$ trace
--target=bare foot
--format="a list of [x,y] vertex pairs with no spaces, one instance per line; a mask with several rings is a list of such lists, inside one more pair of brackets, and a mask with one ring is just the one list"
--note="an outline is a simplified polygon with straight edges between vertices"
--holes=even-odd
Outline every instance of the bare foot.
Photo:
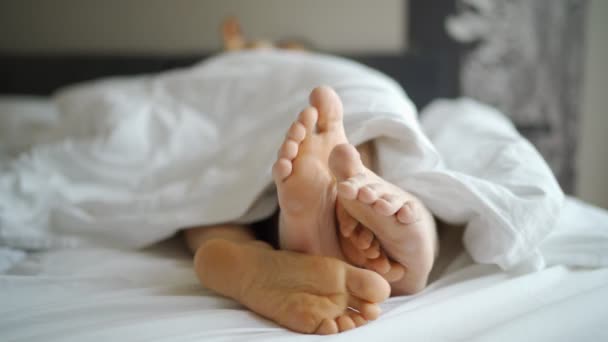
[[337,94],[330,87],[318,87],[312,91],[309,99],[311,106],[303,110],[287,132],[286,138],[279,151],[277,160],[273,167],[273,176],[277,189],[280,208],[279,225],[279,239],[281,249],[302,252],[309,254],[329,256],[343,258],[338,241],[336,229],[335,206],[337,192],[334,178],[329,169],[328,163],[329,155],[334,147],[347,142],[343,126],[342,104]]
[[379,241],[371,230],[363,225],[350,215],[342,205],[341,205],[339,198],[336,203],[336,213],[338,224],[340,231],[339,240],[344,257],[346,261],[356,266],[372,270],[380,274],[388,281],[392,283],[402,279],[405,273],[404,266],[390,259],[380,245]]
[[204,286],[235,299],[255,312],[270,319],[287,328],[301,333],[330,334],[352,329],[378,317],[380,313],[379,302],[383,301],[389,296],[390,286],[382,277],[371,271],[357,268],[333,258],[306,255],[285,251],[278,251],[257,246],[216,239],[208,242],[197,251],[195,258],[195,269],[199,278]]
[[[435,221],[428,209],[414,196],[387,182],[364,166],[355,147],[349,144],[338,145],[332,152],[329,162],[332,171],[338,181],[337,185],[339,201],[346,213],[339,216],[341,234],[357,248],[361,250],[362,242],[373,244],[374,238],[378,239],[382,251],[386,252],[387,256],[403,266],[405,273],[401,279],[391,283],[394,294],[410,294],[418,292],[425,287],[438,249]],[[368,228],[373,234],[364,233]],[[386,271],[386,266],[378,272]],[[350,239],[353,235],[357,239]]]

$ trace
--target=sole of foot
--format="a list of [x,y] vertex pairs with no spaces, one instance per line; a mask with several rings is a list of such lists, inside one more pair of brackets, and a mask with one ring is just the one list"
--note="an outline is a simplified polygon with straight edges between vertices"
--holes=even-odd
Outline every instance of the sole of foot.
[[277,160],[273,166],[273,176],[277,189],[280,209],[279,220],[279,240],[281,249],[319,255],[343,258],[338,241],[335,220],[335,205],[337,193],[335,180],[329,169],[328,160],[331,152],[336,145],[347,143],[342,120],[343,116],[342,103],[333,89],[323,86],[314,89],[309,96],[310,106],[304,109],[288,130],[284,141],[279,150]]
[[205,243],[195,254],[195,270],[203,285],[222,294],[233,298],[255,312],[293,331],[312,334],[332,334],[352,329],[377,318],[380,313],[379,303],[385,300],[390,295],[390,285],[377,273],[355,267],[334,258],[307,255],[285,251],[280,251],[217,239]]
[[[329,161],[330,167],[337,180],[338,200],[345,212],[339,216],[339,230],[343,237],[349,238],[353,245],[363,251],[368,244],[373,244],[374,239],[378,240],[380,249],[392,260],[403,266],[403,277],[396,283],[392,283],[394,292],[398,294],[410,294],[418,292],[424,288],[438,250],[435,220],[427,208],[413,195],[386,181],[364,166],[355,147],[349,144],[342,144],[335,147],[331,154]],[[371,269],[381,272],[387,270],[386,263],[378,263],[375,270],[373,263]]]

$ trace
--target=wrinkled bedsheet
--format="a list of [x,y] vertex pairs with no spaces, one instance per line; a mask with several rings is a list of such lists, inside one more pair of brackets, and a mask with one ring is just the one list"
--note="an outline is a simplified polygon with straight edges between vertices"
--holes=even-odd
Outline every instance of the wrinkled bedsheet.
[[[233,301],[214,294],[200,287],[192,269],[191,257],[180,240],[174,239],[141,251],[89,247],[32,253],[0,277],[0,340],[5,341],[173,341],[392,341],[608,341],[608,330],[605,325],[608,314],[608,268],[595,269],[563,266],[559,262],[575,257],[594,243],[588,233],[599,230],[608,235],[608,212],[569,198],[557,223],[556,231],[569,232],[569,225],[585,218],[582,235],[561,251],[554,247],[564,244],[554,234],[541,245],[540,249],[550,262],[545,269],[530,273],[504,272],[494,265],[475,264],[459,244],[460,234],[442,241],[443,254],[438,264],[444,264],[443,271],[421,294],[391,298],[382,305],[383,313],[379,319],[360,328],[337,335],[324,337],[292,333],[253,313]],[[604,244],[603,259],[608,255]]]

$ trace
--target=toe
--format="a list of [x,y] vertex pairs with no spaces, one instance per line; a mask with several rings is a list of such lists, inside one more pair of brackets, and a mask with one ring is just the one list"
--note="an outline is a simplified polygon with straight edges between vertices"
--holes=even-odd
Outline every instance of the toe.
[[384,216],[388,216],[393,215],[399,210],[403,203],[400,200],[400,196],[390,195],[384,195],[379,199],[372,205],[375,211],[379,214]]
[[355,228],[349,236],[348,238],[351,242],[353,246],[359,250],[361,250],[363,249],[358,247],[359,242],[358,242],[360,234],[362,233],[363,229],[366,229],[359,223],[358,222]]
[[306,136],[306,127],[299,121],[295,121],[291,126],[288,131],[286,135],[287,138],[292,140],[298,143],[302,142]]
[[324,335],[335,334],[339,332],[338,326],[335,320],[329,319],[324,319],[319,326],[315,332],[315,334]]
[[358,200],[365,204],[371,204],[375,202],[378,198],[378,194],[375,189],[375,185],[366,185],[362,187],[359,190],[357,198]]
[[365,255],[353,244],[351,240],[347,238],[341,237],[339,240],[341,249],[345,257],[347,262],[358,267],[363,267],[367,263],[367,259]]
[[404,224],[410,224],[415,222],[418,221],[419,217],[416,210],[415,205],[411,202],[406,202],[399,210],[397,213],[397,217],[400,222]]
[[358,188],[351,182],[345,181],[339,183],[337,187],[337,191],[340,197],[349,200],[353,200],[358,197],[357,196],[358,192]]
[[394,282],[399,280],[402,279],[405,274],[405,267],[393,261],[389,261],[390,265],[390,267],[389,271],[384,274],[383,275],[386,280],[390,282]]
[[358,174],[363,174],[365,169],[358,152],[355,147],[349,144],[339,144],[333,148],[329,158],[329,167],[338,181],[343,181]]
[[345,180],[338,183],[337,188],[338,193],[340,197],[345,198],[343,199],[353,200],[357,198],[361,188],[365,186],[366,180],[365,174],[360,173]]
[[372,242],[369,247],[363,251],[364,255],[369,259],[375,259],[379,257],[380,255],[380,244],[378,240],[374,238]]
[[385,300],[390,294],[390,285],[378,274],[374,272],[351,266],[347,268],[346,281],[346,285],[348,290],[351,295],[368,302],[377,303]]
[[368,249],[371,245],[371,244],[374,239],[374,235],[370,230],[366,228],[362,228],[357,238],[357,247],[362,250],[364,250]]
[[313,107],[308,107],[305,109],[299,114],[298,121],[305,129],[306,133],[310,134],[310,133],[314,132],[315,128],[318,118],[318,114],[317,110]]
[[345,237],[349,237],[355,229],[358,223],[343,207],[340,201],[336,201],[336,213],[339,229],[341,234]]
[[356,326],[357,327],[359,327],[366,324],[368,322],[367,321],[361,314],[351,310],[349,310],[348,314],[351,319],[352,319]]
[[321,86],[314,89],[309,96],[309,103],[318,110],[319,116],[317,126],[320,132],[328,131],[338,129],[343,130],[342,122],[343,110],[342,102],[336,92],[331,88],[327,86]]
[[370,259],[367,264],[367,267],[372,270],[380,274],[384,274],[388,272],[390,269],[390,263],[387,257],[384,252],[381,252],[379,257],[374,259]]
[[360,224],[357,224],[355,228],[348,237],[345,238],[348,240],[349,240],[353,247],[359,250],[360,250],[357,246],[358,234],[359,236],[361,228]]
[[356,327],[356,324],[348,314],[346,314],[338,317],[336,320],[338,327],[339,331],[341,332],[353,329]]
[[365,320],[374,320],[378,318],[381,312],[380,306],[377,304],[363,301],[355,297],[351,297],[348,302],[348,306],[353,309],[357,311]]
[[272,170],[273,178],[276,182],[280,182],[284,180],[291,174],[293,166],[292,165],[291,161],[287,160],[288,159],[280,158],[282,159],[277,160],[273,166]]
[[289,139],[288,139],[284,141],[279,150],[278,155],[279,158],[284,158],[289,160],[293,160],[297,155],[299,147],[299,145],[296,141]]

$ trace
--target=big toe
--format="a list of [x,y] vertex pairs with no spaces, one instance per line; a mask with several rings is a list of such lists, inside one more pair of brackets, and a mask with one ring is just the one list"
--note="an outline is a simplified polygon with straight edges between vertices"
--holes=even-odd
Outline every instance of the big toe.
[[329,158],[329,165],[330,169],[338,181],[343,181],[361,173],[364,171],[364,166],[361,160],[359,153],[353,145],[349,144],[341,144],[334,147]]
[[375,272],[351,266],[347,269],[346,284],[347,288],[350,294],[362,300],[372,303],[380,303],[387,299],[390,295],[390,286],[384,278]]
[[309,103],[319,111],[319,118],[317,124],[317,126],[320,132],[335,130],[343,130],[342,117],[343,119],[343,105],[337,93],[329,86],[321,86],[313,89],[309,97]]

